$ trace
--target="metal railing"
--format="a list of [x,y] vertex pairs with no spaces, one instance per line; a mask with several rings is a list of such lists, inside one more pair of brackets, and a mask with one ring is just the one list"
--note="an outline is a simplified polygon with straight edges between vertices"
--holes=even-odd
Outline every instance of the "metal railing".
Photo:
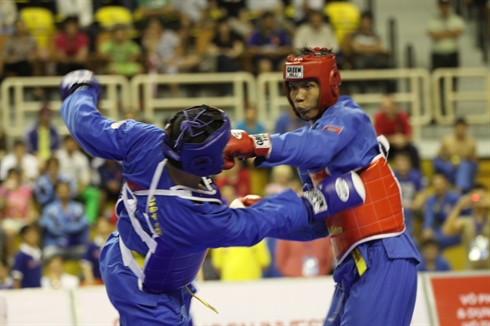
[[[486,124],[490,123],[490,70],[483,68],[442,68],[434,70],[431,77],[432,87],[432,94],[434,106],[434,118],[440,124],[453,124],[457,117],[455,107],[457,102],[468,101],[479,101],[484,102],[484,111],[480,114],[473,114],[465,113],[465,118],[469,124]],[[454,78],[464,78],[482,78],[483,89],[479,90],[464,91],[454,90]],[[444,93],[444,97],[445,106],[441,101],[441,80],[443,80]]]
[[[29,88],[41,87],[45,88],[57,88],[61,80],[61,77],[8,77],[1,84],[0,94],[1,98],[0,104],[1,108],[2,124],[7,134],[13,137],[19,137],[23,135],[27,126],[26,117],[29,113],[40,111],[40,101],[27,100],[26,91]],[[125,103],[129,103],[131,95],[127,78],[120,76],[103,76],[96,76],[101,85],[105,87],[103,97],[98,105],[106,117],[116,120],[119,119],[118,112],[119,102]],[[49,102],[50,108],[54,110],[60,110],[61,102],[57,100]],[[58,129],[59,134],[68,134],[68,130],[64,127]],[[118,88],[120,88],[120,94],[118,94]]]
[[[154,111],[157,109],[181,109],[201,104],[206,104],[220,108],[233,107],[234,111],[233,119],[238,121],[243,119],[245,105],[247,98],[252,100],[256,98],[256,93],[255,78],[251,73],[243,72],[235,73],[187,73],[171,75],[136,75],[131,81],[132,100],[133,107],[139,107],[139,100],[143,99],[143,106],[144,116],[147,121],[154,121]],[[154,90],[155,85],[167,85],[176,84],[180,85],[199,84],[229,84],[232,84],[233,94],[222,96],[207,96],[184,98],[156,98]],[[247,87],[248,96],[246,96],[244,86]]]
[[[404,92],[401,91],[393,94],[395,102],[402,103],[409,103],[411,108],[411,122],[413,129],[413,138],[421,138],[421,127],[430,123],[432,119],[432,112],[430,104],[430,76],[428,71],[424,69],[386,69],[384,70],[355,70],[341,71],[341,76],[343,81],[382,80],[392,79],[393,80],[408,80],[409,84],[409,90]],[[259,108],[264,108],[268,107],[268,110],[261,110],[259,118],[263,121],[270,123],[273,118],[277,118],[281,111],[281,107],[288,106],[289,104],[285,96],[280,94],[278,84],[283,82],[282,73],[264,73],[258,76],[257,85],[258,102]],[[360,105],[369,104],[376,104],[380,103],[383,95],[382,93],[371,93],[367,94],[356,94],[352,95],[353,99]],[[274,127],[269,124],[266,126],[270,129]],[[268,89],[268,95],[266,95],[265,89]]]

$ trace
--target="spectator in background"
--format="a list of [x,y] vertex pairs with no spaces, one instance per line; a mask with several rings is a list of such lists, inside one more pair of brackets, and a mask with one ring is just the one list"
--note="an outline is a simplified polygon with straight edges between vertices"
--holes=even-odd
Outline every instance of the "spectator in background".
[[205,22],[205,18],[207,18],[208,0],[188,0],[184,1],[173,1],[172,4],[175,10],[180,13],[180,15],[186,16],[192,23],[193,26],[199,27]]
[[27,182],[31,182],[37,179],[39,174],[39,163],[37,158],[33,155],[27,153],[27,148],[24,142],[20,140],[15,140],[13,151],[5,156],[0,163],[0,181],[5,180],[10,169],[15,168],[19,169],[21,173],[21,177],[23,181]]
[[12,34],[14,31],[14,24],[17,17],[17,9],[14,0],[0,0],[0,35],[7,34]]
[[14,32],[8,38],[3,46],[3,51],[0,60],[0,76],[33,76],[33,62],[37,57],[37,43],[33,36],[29,34],[23,21],[19,19],[17,19],[14,24]]
[[58,132],[51,122],[51,120],[53,113],[51,109],[44,103],[38,113],[38,120],[30,127],[29,127],[26,133],[26,143],[29,153],[37,156],[40,161],[45,161],[55,154],[55,151],[59,149],[60,144]]
[[4,290],[13,289],[13,280],[10,274],[10,267],[5,259],[1,259],[0,262],[0,290]]
[[324,17],[321,11],[311,11],[308,16],[308,22],[301,25],[297,28],[293,41],[294,48],[298,49],[304,46],[305,44],[313,48],[317,47],[321,48],[326,47],[330,49],[337,54],[340,50],[336,37],[330,25],[324,22]]
[[257,120],[258,116],[258,112],[256,106],[249,104],[247,106],[245,110],[245,120],[241,121],[236,124],[236,129],[246,130],[249,134],[254,134],[267,132],[265,127],[262,123]]
[[220,174],[216,176],[215,183],[220,189],[225,185],[229,185],[235,188],[237,197],[243,197],[251,193],[251,181],[250,170],[242,166],[242,164],[236,164],[234,167],[228,170],[223,170]]
[[414,224],[415,214],[424,206],[425,196],[424,194],[425,188],[422,175],[420,171],[412,168],[410,158],[408,154],[400,151],[395,158],[394,156],[394,173],[399,183],[401,189],[402,203],[405,220],[407,234],[411,237],[414,243],[418,243],[417,239],[414,233]]
[[88,220],[84,212],[84,208],[81,204],[70,199],[70,185],[65,182],[58,182],[56,185],[56,200],[51,203],[44,208],[40,220],[40,224],[43,229],[43,237],[44,243],[43,254],[45,259],[49,259],[56,255],[60,255],[67,259],[81,259],[85,253],[87,245],[89,228]]
[[212,264],[220,275],[220,280],[225,281],[237,281],[256,280],[262,278],[262,273],[270,264],[270,255],[265,241],[264,240],[251,247],[233,247],[212,249],[211,255],[212,259]]
[[[459,234],[462,236],[462,242],[465,247],[466,253],[466,269],[473,270],[481,269],[490,270],[489,242],[490,236],[490,197],[487,189],[484,185],[476,184],[468,194],[462,196],[450,214],[443,226],[443,232],[448,236],[453,236]],[[471,215],[462,215],[462,211],[468,208],[472,209]]]
[[[292,18],[296,25],[304,24],[307,20],[309,15],[311,19],[311,13],[315,12],[320,13],[323,21],[323,15],[322,11],[324,10],[324,0],[292,0],[289,7],[285,11],[287,16],[291,16],[287,14],[289,10],[292,10]],[[310,45],[310,43],[305,43],[312,47],[316,47],[316,45]],[[302,43],[299,47],[305,46]],[[323,45],[319,47],[324,47]]]
[[[281,165],[271,168],[271,181],[266,187],[264,191],[265,195],[268,196],[276,194],[289,188],[290,183],[294,177],[294,172],[292,167],[287,165]],[[236,129],[242,129],[241,127]]]
[[281,69],[286,56],[292,52],[291,42],[286,32],[278,28],[276,23],[274,14],[271,12],[266,12],[262,15],[259,27],[250,37],[248,41],[248,46],[254,62],[257,68],[257,73],[276,71],[282,70]]
[[41,258],[41,251],[38,246],[39,245],[40,235],[37,226],[31,225],[27,225],[22,227],[19,234],[22,240],[19,251],[15,257],[12,269],[12,274],[14,281],[14,289],[27,288],[37,288],[41,286],[41,277],[42,273]]
[[13,168],[9,170],[7,177],[1,185],[0,183],[0,209],[1,227],[6,231],[8,236],[13,236],[17,234],[23,226],[34,222],[38,218],[33,201],[33,193],[31,188],[22,182],[20,170]]
[[80,262],[82,268],[83,276],[83,285],[90,285],[103,284],[99,268],[99,258],[101,250],[109,236],[114,230],[114,227],[109,220],[101,216],[95,223],[95,236],[92,243],[89,244],[87,250],[84,255]]
[[245,49],[244,43],[242,37],[231,29],[227,19],[223,18],[217,22],[215,30],[215,35],[209,44],[207,52],[217,57],[217,72],[235,72],[240,70],[238,59],[243,53]]
[[34,188],[34,192],[37,202],[43,207],[55,200],[55,187],[58,182],[67,182],[70,186],[70,193],[71,197],[75,197],[77,193],[77,188],[76,181],[61,173],[60,174],[59,161],[56,157],[51,157],[46,163],[46,167],[45,172],[38,179],[35,184]]
[[307,242],[303,242],[280,240],[277,241],[276,252],[276,263],[277,267],[283,276],[288,277],[311,277],[328,275],[332,272],[334,259],[332,245],[330,239],[326,237]]
[[59,255],[55,255],[47,259],[46,266],[46,274],[42,277],[41,282],[41,287],[47,289],[75,289],[79,287],[79,279],[75,276],[68,274],[64,272],[64,262],[63,257]]
[[264,14],[271,13],[274,15],[279,14],[277,15],[282,15],[283,10],[284,6],[283,2],[280,0],[269,0],[265,1],[261,0],[247,0],[245,2],[250,16],[254,18],[262,17]]
[[[354,69],[386,69],[391,67],[389,60],[389,51],[382,46],[381,39],[374,30],[372,13],[368,12],[365,12],[361,14],[360,28],[350,36],[350,40],[351,58]],[[387,81],[385,91],[389,93],[396,91],[394,81]],[[363,94],[367,87],[366,82],[359,83],[360,90]]]
[[89,42],[89,38],[84,32],[80,30],[78,19],[79,18],[71,16],[73,17],[67,17],[63,22],[63,29],[54,38],[54,48],[55,50],[54,55],[56,64],[56,70],[58,75],[64,75],[72,71],[86,68],[86,63],[88,56]]
[[123,172],[122,165],[115,161],[109,160],[105,160],[102,165],[97,168],[98,173],[100,177],[100,183],[99,188],[101,192],[102,196],[100,206],[105,207],[107,203],[113,203],[115,204],[117,200],[124,181],[123,176]]
[[303,120],[297,116],[294,110],[289,110],[281,114],[276,122],[275,127],[275,132],[280,134],[292,131],[309,126],[308,122]]
[[427,239],[422,242],[421,246],[422,260],[417,267],[418,271],[428,272],[445,271],[451,271],[451,266],[447,261],[440,253],[439,243],[432,239]]
[[392,94],[386,94],[383,98],[379,109],[374,118],[374,125],[377,135],[384,135],[388,140],[390,144],[389,156],[394,157],[400,152],[405,152],[409,154],[412,167],[420,171],[420,158],[417,148],[411,143],[412,129],[408,114],[404,111],[398,109]]
[[101,44],[100,50],[101,54],[108,62],[106,69],[107,72],[111,74],[119,74],[131,77],[144,71],[143,66],[138,62],[140,58],[141,52],[140,46],[133,41],[129,39],[128,32],[128,26],[120,24],[115,24],[112,30],[112,38]]
[[476,141],[467,134],[468,124],[463,118],[458,118],[454,125],[454,133],[443,138],[441,144],[437,157],[433,161],[434,171],[443,173],[450,182],[455,186],[457,191],[464,193],[468,192],[475,180],[478,165],[476,147]]
[[[431,65],[433,70],[439,68],[452,68],[459,67],[459,48],[458,39],[462,33],[465,27],[464,20],[459,16],[451,12],[451,0],[438,0],[440,14],[429,21],[428,31],[432,42],[431,49]],[[441,99],[442,112],[445,113],[445,103],[443,94],[444,86],[444,82],[442,78],[440,81]],[[454,82],[453,86],[456,87],[456,83]]]
[[77,198],[84,202],[86,214],[90,223],[93,224],[98,216],[100,200],[100,191],[96,188],[90,186],[91,178],[90,164],[86,155],[81,152],[78,144],[71,135],[67,135],[64,139],[62,148],[57,153],[56,157],[58,158],[60,165],[60,173],[75,181],[77,185]]
[[442,231],[442,226],[450,213],[458,201],[460,196],[457,192],[451,191],[449,183],[444,175],[440,173],[435,173],[432,178],[432,187],[434,191],[434,194],[428,197],[425,204],[423,227],[421,235],[423,239],[434,239],[439,245],[440,249],[444,249],[451,246],[459,244],[461,241],[460,235],[452,236],[446,236]]

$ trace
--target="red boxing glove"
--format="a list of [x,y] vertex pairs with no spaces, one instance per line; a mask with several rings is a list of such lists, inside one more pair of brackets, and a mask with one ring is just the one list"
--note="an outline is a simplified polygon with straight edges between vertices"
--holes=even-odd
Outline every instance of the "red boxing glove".
[[224,151],[225,169],[228,163],[232,168],[234,164],[230,163],[234,157],[242,159],[252,158],[258,156],[267,157],[271,149],[271,141],[269,135],[265,133],[261,134],[249,135],[246,131],[240,130],[231,130],[231,137],[227,144]]

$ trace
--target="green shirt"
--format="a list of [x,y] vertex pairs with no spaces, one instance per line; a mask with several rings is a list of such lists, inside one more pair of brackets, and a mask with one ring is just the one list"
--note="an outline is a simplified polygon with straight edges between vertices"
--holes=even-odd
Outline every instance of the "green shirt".
[[114,58],[113,62],[118,63],[125,63],[130,61],[131,57],[140,53],[141,51],[140,47],[135,42],[128,40],[123,43],[119,44],[111,40],[104,42],[101,46],[101,52],[110,55]]

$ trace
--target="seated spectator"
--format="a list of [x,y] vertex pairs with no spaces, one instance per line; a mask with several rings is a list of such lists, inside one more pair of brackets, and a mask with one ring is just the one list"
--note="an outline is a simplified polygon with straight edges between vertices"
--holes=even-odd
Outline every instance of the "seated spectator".
[[[465,248],[466,269],[471,270],[490,270],[489,242],[490,236],[490,197],[488,193],[488,189],[483,185],[479,184],[475,184],[469,193],[461,197],[445,222],[442,229],[444,234],[448,236],[452,236],[460,234],[462,237],[462,242]],[[470,215],[463,215],[462,211],[469,208],[473,211]]]
[[90,164],[86,155],[81,152],[78,144],[71,135],[67,135],[64,139],[62,148],[57,153],[56,157],[58,158],[60,165],[60,173],[75,181],[77,185],[77,198],[84,203],[86,214],[91,224],[95,221],[98,216],[100,200],[100,193],[99,189],[90,186],[91,178]]
[[128,32],[128,27],[125,25],[118,24],[113,27],[112,34],[112,38],[101,44],[100,48],[100,52],[103,58],[107,60],[108,62],[106,69],[107,73],[124,75],[130,77],[143,72],[144,70],[142,65],[138,62],[140,58],[141,52],[140,46],[133,41],[129,39]]
[[[354,69],[386,69],[391,67],[389,60],[389,51],[382,47],[381,38],[373,31],[373,20],[371,12],[364,12],[361,16],[360,26],[357,32],[355,32],[349,37],[350,41],[349,46],[352,52],[351,58]],[[396,91],[396,84],[392,81],[386,81],[385,91],[389,93]],[[367,85],[366,82],[359,83],[361,93],[365,93]]]
[[433,162],[435,171],[443,173],[446,177],[456,188],[460,192],[465,193],[469,191],[475,180],[477,169],[477,162],[476,141],[467,134],[468,125],[464,119],[460,118],[454,123],[454,133],[443,138],[439,152]]
[[35,184],[34,188],[34,192],[37,202],[43,207],[55,200],[55,185],[59,182],[65,182],[69,184],[70,188],[70,193],[71,197],[75,197],[77,193],[77,188],[76,181],[61,173],[59,167],[59,160],[55,157],[51,157],[47,162],[45,171],[38,179]]
[[37,218],[37,213],[34,206],[32,189],[23,182],[22,181],[20,171],[14,168],[9,170],[6,180],[0,185],[0,209],[1,227],[6,231],[8,235],[16,235],[23,226],[34,222]]
[[99,188],[101,192],[102,196],[101,203],[102,208],[107,202],[115,204],[118,199],[120,191],[122,187],[124,181],[123,176],[123,170],[121,164],[115,161],[105,160],[102,165],[97,168],[98,173],[100,177],[100,184]]
[[87,245],[89,228],[88,220],[84,212],[84,208],[81,204],[70,199],[70,185],[65,182],[58,182],[55,189],[56,193],[55,201],[49,204],[43,209],[40,224],[43,229],[43,236],[44,244],[43,253],[45,260],[55,255],[60,255],[67,259],[75,259],[79,260],[85,254]]
[[14,263],[12,269],[12,274],[14,281],[13,289],[28,288],[37,288],[41,286],[41,277],[42,273],[41,258],[41,251],[38,246],[39,245],[40,235],[37,226],[33,225],[27,225],[22,227],[19,234],[22,240],[19,251],[15,256]]
[[286,32],[278,28],[276,23],[274,14],[270,12],[267,12],[263,14],[259,27],[250,37],[248,41],[248,45],[254,64],[257,68],[257,73],[276,71],[282,71],[282,67],[286,56],[292,52],[291,42]]
[[423,207],[425,199],[425,193],[424,195],[425,188],[422,175],[418,170],[412,168],[410,158],[408,154],[401,152],[394,158],[394,173],[400,185],[402,199],[402,203],[406,226],[406,232],[412,239],[414,243],[418,243],[417,239],[415,236],[413,227],[414,223],[415,214]]
[[[151,18],[148,22],[142,40],[142,46],[146,53],[148,61],[148,68],[150,73],[177,74],[179,71],[178,63],[182,52],[181,45],[181,41],[178,34],[172,30],[165,27],[158,18]],[[169,84],[170,89],[174,98],[180,97],[179,96],[178,84]]]
[[62,255],[54,255],[47,259],[46,266],[46,274],[42,277],[41,282],[41,287],[47,289],[75,289],[79,287],[79,280],[76,276],[68,274],[64,272],[64,261]]
[[255,134],[262,133],[266,132],[265,126],[260,122],[257,120],[258,116],[257,108],[253,105],[248,105],[245,110],[245,120],[241,121],[236,124],[236,129],[246,130],[245,131],[250,134]]
[[14,147],[12,152],[8,154],[1,160],[0,165],[0,181],[5,180],[10,169],[15,168],[19,169],[21,173],[21,179],[25,182],[31,182],[38,178],[39,172],[39,166],[38,159],[33,155],[27,153],[27,149],[25,144],[22,140],[18,140],[14,142]]
[[29,127],[26,133],[26,143],[29,153],[37,156],[40,161],[45,161],[53,155],[59,148],[60,144],[59,135],[55,127],[51,122],[53,114],[52,110],[45,103],[38,113],[38,119],[33,125]]
[[216,57],[216,72],[235,72],[240,70],[238,59],[243,53],[245,49],[244,43],[242,37],[231,29],[230,25],[227,19],[223,18],[216,23],[215,34],[208,46],[207,54],[208,53]]
[[4,290],[13,289],[13,279],[10,274],[10,267],[5,259],[1,259],[0,262],[0,290]]
[[389,157],[395,157],[400,152],[407,152],[410,156],[411,164],[413,168],[420,170],[420,157],[417,149],[411,142],[412,132],[412,128],[410,123],[408,114],[404,111],[398,109],[392,95],[387,93],[382,99],[379,111],[375,114],[374,121],[374,126],[378,136],[383,135],[387,138],[390,144]]
[[294,177],[294,172],[292,167],[287,165],[279,165],[271,168],[271,181],[266,187],[264,191],[265,195],[268,196],[281,192],[289,188],[290,183]]
[[274,132],[280,134],[292,131],[309,126],[309,123],[299,118],[293,110],[290,109],[285,112],[281,114],[276,122]]
[[427,239],[422,242],[421,246],[422,260],[419,265],[416,266],[418,271],[428,272],[447,271],[451,271],[451,266],[447,261],[440,253],[440,249],[437,241],[431,239]]
[[278,240],[276,247],[276,263],[277,267],[283,276],[288,277],[311,277],[328,275],[332,272],[334,259],[332,245],[328,237],[305,242]]
[[262,277],[262,272],[270,265],[270,255],[265,241],[264,240],[251,247],[233,247],[213,249],[211,253],[212,263],[215,268],[220,275],[220,280],[225,281],[238,281],[257,280]]
[[3,50],[0,61],[0,76],[33,76],[33,63],[37,56],[37,43],[33,36],[29,34],[23,21],[18,19],[14,24],[14,33],[10,35],[3,46]]
[[293,41],[294,48],[298,49],[304,47],[306,45],[313,48],[317,47],[321,48],[325,47],[330,49],[337,54],[340,50],[336,37],[330,25],[324,22],[324,17],[321,11],[313,11],[308,14],[308,21],[297,28]]
[[84,285],[89,285],[104,284],[99,270],[99,258],[101,250],[108,238],[110,234],[114,231],[114,227],[109,220],[101,216],[94,224],[95,230],[95,236],[93,242],[89,244],[87,250],[79,264],[82,266]]
[[220,174],[216,176],[215,180],[215,184],[221,189],[224,185],[229,185],[235,188],[237,197],[243,197],[251,193],[251,181],[250,170],[246,168],[242,167],[242,164],[235,164],[235,166],[228,170],[223,170]]
[[17,10],[16,5],[14,0],[0,0],[0,35],[8,34],[9,35],[14,32],[14,24],[17,17]]
[[422,233],[422,239],[434,239],[442,250],[448,247],[459,244],[461,240],[459,235],[449,237],[442,233],[442,226],[445,221],[459,199],[460,195],[456,192],[450,190],[450,186],[445,176],[440,173],[435,173],[432,178],[432,185],[434,192],[434,194],[428,197],[425,206],[425,210]]
[[88,56],[89,42],[88,36],[82,31],[80,29],[77,17],[67,17],[63,23],[63,30],[58,33],[54,38],[55,61],[57,65],[56,68],[58,75],[64,75],[74,70],[85,69]]

